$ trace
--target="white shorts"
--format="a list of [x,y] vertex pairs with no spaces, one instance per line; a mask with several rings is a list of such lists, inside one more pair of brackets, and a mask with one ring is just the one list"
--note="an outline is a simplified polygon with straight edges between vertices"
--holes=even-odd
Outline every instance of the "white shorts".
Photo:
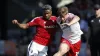
[[28,51],[27,56],[46,56],[47,55],[48,47],[37,43],[33,41],[31,41],[31,42],[28,46]]

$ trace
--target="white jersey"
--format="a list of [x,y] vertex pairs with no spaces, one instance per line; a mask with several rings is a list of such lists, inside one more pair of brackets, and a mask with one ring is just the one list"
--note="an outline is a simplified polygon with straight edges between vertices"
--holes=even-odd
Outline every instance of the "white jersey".
[[[63,26],[60,24],[61,20],[61,18],[59,16],[57,19],[57,23],[59,24],[61,29],[62,29],[63,33],[62,37],[66,39],[70,42],[72,43],[70,44],[73,44],[77,42],[81,39],[81,34],[83,34],[83,32],[81,31],[79,22],[77,22],[73,24],[70,26]],[[75,15],[71,13],[68,13],[66,16],[66,22],[64,23],[68,23],[72,20]]]

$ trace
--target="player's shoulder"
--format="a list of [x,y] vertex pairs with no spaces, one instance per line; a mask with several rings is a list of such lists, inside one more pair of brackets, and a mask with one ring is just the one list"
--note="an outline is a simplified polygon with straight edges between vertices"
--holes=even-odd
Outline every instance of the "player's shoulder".
[[35,17],[30,21],[32,22],[36,20],[36,21],[41,19],[43,17],[41,16],[37,16],[39,17]]
[[41,16],[37,16],[39,17],[35,17],[34,19],[41,19],[43,17]]
[[57,20],[60,20],[60,16],[59,17],[58,15]]
[[58,18],[55,16],[51,16],[50,20],[51,19],[52,20],[56,20]]
[[39,16],[32,19],[36,20],[40,20],[44,17],[41,16]]
[[69,16],[70,14],[70,16],[75,14],[71,13],[68,13]]
[[76,16],[76,15],[72,13],[68,13],[67,16],[68,18],[72,18]]

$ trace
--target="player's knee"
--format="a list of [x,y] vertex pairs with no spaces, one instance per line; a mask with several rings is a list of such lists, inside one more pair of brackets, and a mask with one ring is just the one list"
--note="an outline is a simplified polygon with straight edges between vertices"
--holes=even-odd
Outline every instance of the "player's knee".
[[69,47],[66,43],[62,43],[60,46],[59,53],[63,55],[64,54],[68,52],[69,51]]
[[69,51],[69,47],[66,43],[62,43],[59,50],[62,52],[65,52]]

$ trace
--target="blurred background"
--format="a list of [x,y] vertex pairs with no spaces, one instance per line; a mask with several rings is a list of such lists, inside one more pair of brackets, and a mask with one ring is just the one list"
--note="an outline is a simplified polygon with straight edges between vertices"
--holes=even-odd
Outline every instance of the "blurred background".
[[[33,19],[34,17],[42,15],[42,9],[40,8],[46,4],[48,4],[52,6],[53,8],[53,15],[57,16],[57,8],[61,7],[62,6],[67,6],[69,8],[69,12],[73,13],[77,15],[81,18],[80,22],[81,28],[84,33],[82,36],[82,42],[81,49],[79,55],[80,56],[91,56],[91,51],[89,50],[88,39],[90,35],[88,34],[90,34],[87,21],[88,21],[88,18],[95,14],[95,12],[93,8],[94,5],[99,4],[100,4],[100,0],[7,0],[6,5],[6,9],[5,7],[6,13],[4,14],[6,14],[5,18],[1,18],[0,21],[1,21],[0,26],[0,56],[26,56],[27,46],[30,42],[35,33],[35,27],[30,28],[26,30],[21,29],[17,27],[18,26],[12,24],[12,20],[15,19],[16,19],[20,22],[22,23],[26,23]],[[56,37],[50,47],[48,53],[50,56],[58,50],[59,42],[60,37],[60,33],[58,31],[57,34],[54,36]]]

